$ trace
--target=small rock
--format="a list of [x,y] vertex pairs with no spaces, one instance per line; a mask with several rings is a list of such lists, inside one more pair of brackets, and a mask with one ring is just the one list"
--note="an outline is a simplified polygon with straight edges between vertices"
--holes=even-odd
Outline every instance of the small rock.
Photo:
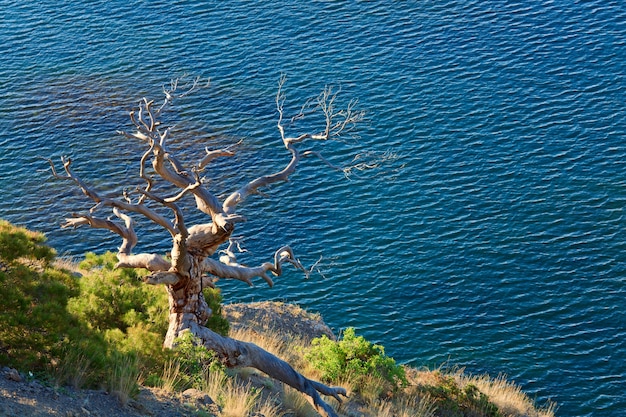
[[182,394],[183,398],[188,399],[192,399],[204,405],[210,405],[214,403],[210,396],[203,392],[196,389],[191,388],[186,390]]
[[145,415],[152,415],[152,414],[141,402],[134,400],[130,399],[132,400],[129,400],[128,405],[141,413]]
[[9,368],[5,375],[7,379],[17,382],[22,382],[23,379],[17,370],[12,368]]

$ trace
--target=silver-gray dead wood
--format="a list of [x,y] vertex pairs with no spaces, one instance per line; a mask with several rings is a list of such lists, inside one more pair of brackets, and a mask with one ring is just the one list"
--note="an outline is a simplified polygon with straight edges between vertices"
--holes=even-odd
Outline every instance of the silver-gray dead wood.
[[[142,99],[137,110],[130,113],[133,132],[119,132],[126,138],[143,142],[146,148],[141,158],[137,173],[146,185],[125,193],[119,198],[111,198],[100,194],[77,176],[71,168],[71,159],[62,158],[64,172],[58,172],[53,161],[49,161],[54,177],[72,181],[96,205],[87,213],[73,214],[62,227],[77,227],[82,225],[110,230],[121,237],[122,243],[118,250],[118,267],[148,269],[152,273],[144,279],[147,284],[164,285],[169,296],[169,325],[164,344],[165,348],[171,348],[181,333],[190,331],[208,349],[215,351],[220,359],[229,367],[254,367],[308,395],[311,402],[322,415],[337,416],[319,394],[331,396],[339,400],[346,392],[343,388],[327,386],[304,377],[285,362],[255,345],[224,337],[204,327],[212,312],[204,299],[202,288],[213,285],[217,278],[237,279],[251,285],[253,277],[261,277],[272,287],[272,276],[280,276],[285,262],[307,272],[295,256],[291,248],[285,245],[277,250],[273,260],[256,266],[239,265],[235,254],[237,245],[232,236],[236,224],[245,220],[237,212],[237,207],[253,194],[259,193],[259,189],[275,183],[287,181],[303,157],[310,155],[321,157],[318,153],[300,149],[306,142],[314,140],[327,141],[348,133],[362,117],[362,113],[354,110],[354,101],[341,111],[335,108],[337,95],[328,87],[316,100],[307,103],[299,114],[290,119],[290,123],[316,112],[321,115],[322,126],[318,133],[304,133],[292,138],[285,133],[284,96],[282,91],[285,79],[281,78],[276,99],[278,118],[277,127],[281,142],[290,157],[282,170],[254,179],[233,192],[221,202],[209,189],[200,174],[214,159],[235,155],[232,149],[207,150],[194,165],[185,164],[168,150],[169,128],[163,129],[160,122],[160,114],[177,96],[177,82],[173,83],[171,89],[165,91],[165,101],[157,108],[152,101]],[[138,241],[134,228],[133,215],[140,215],[168,231],[173,242],[169,258],[149,253],[132,253]],[[191,226],[185,223],[182,207],[186,195],[193,195],[196,208],[207,215],[207,222]],[[165,183],[177,190],[170,196],[158,195],[154,190],[157,183]],[[164,207],[172,211],[173,221],[159,213]],[[224,245],[218,260],[212,257]],[[191,88],[179,96],[185,95],[197,86],[195,82]],[[106,217],[112,212],[116,218]],[[104,215],[96,214],[107,209]]]

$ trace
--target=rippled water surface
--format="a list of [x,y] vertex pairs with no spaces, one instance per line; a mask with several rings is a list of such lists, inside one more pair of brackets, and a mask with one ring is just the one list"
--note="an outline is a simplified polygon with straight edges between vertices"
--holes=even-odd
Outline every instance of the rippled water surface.
[[[0,0],[0,190],[0,217],[45,232],[59,252],[78,256],[88,250],[115,250],[119,242],[105,232],[59,230],[59,224],[68,213],[90,207],[67,183],[51,180],[44,157],[73,156],[75,171],[100,189],[111,193],[136,174],[142,145],[123,140],[115,131],[129,127],[128,112],[142,96],[161,100],[161,85],[184,75],[211,77],[211,85],[178,102],[166,121],[174,126],[172,147],[187,159],[201,154],[206,146],[225,146],[243,140],[236,158],[217,162],[211,172],[213,189],[220,197],[255,176],[274,170],[288,159],[278,142],[274,96],[281,72],[287,75],[286,93],[290,112],[330,83],[341,87],[343,98],[356,98],[369,117],[360,130],[360,142],[326,146],[324,153],[335,164],[350,162],[350,155],[367,150],[394,155],[381,169],[348,179],[310,158],[289,183],[269,189],[269,198],[253,198],[242,208],[249,221],[242,227],[249,263],[265,261],[282,242],[292,245],[307,265],[321,258],[320,273],[307,280],[294,271],[282,276],[274,289],[223,283],[228,301],[272,299],[291,301],[318,312],[337,330],[354,325],[366,338],[382,343],[395,359],[417,366],[459,365],[472,373],[506,374],[542,405],[550,398],[559,404],[559,416],[618,416],[626,410],[625,218],[626,188],[626,5],[618,1],[552,2],[479,1],[419,2],[207,2],[161,1],[19,2]],[[146,223],[139,230],[142,250],[167,251],[167,236],[153,233]]]

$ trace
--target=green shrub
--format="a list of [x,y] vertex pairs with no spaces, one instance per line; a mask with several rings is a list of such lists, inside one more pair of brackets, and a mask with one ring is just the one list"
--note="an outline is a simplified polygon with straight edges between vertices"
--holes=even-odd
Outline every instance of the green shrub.
[[[163,287],[146,285],[140,278],[149,271],[129,269],[115,269],[116,254],[111,252],[99,255],[89,252],[79,266],[83,275],[79,278],[70,272],[53,266],[55,251],[44,245],[46,238],[42,235],[0,220],[0,286],[2,297],[0,305],[0,365],[37,373],[41,377],[50,377],[60,384],[101,387],[105,384],[125,398],[133,393],[137,375],[141,373],[147,381],[159,381],[166,363],[173,360],[181,363],[188,386],[200,386],[207,371],[220,369],[213,353],[197,345],[197,341],[181,339],[175,352],[164,351],[162,344],[167,331],[169,305],[167,293]],[[206,326],[223,335],[228,335],[229,324],[222,315],[222,299],[219,289],[206,288],[203,294],[213,313]]]
[[383,346],[373,344],[361,336],[356,336],[354,328],[347,328],[344,332],[342,339],[336,343],[324,335],[320,338],[313,339],[311,350],[307,353],[306,358],[314,368],[321,371],[323,380],[336,383],[348,376],[356,379],[356,384],[357,389],[373,376],[389,383],[393,389],[397,389],[408,384],[405,373],[404,368],[396,363],[394,359],[385,355]]
[[23,257],[35,260],[43,261],[46,265],[53,260],[56,254],[53,249],[45,245],[46,238],[43,234],[15,226],[4,220],[0,220],[0,262],[7,263],[11,263],[16,260]]
[[[68,310],[101,335],[109,346],[109,351],[137,355],[139,366],[147,382],[157,384],[162,373],[164,365],[170,360],[171,354],[163,350],[162,345],[167,330],[169,305],[167,293],[163,286],[146,285],[141,278],[149,271],[122,268],[114,269],[117,262],[116,253],[109,252],[99,255],[88,253],[80,264],[80,268],[87,271],[80,281],[80,295],[70,300],[68,304]],[[203,290],[205,298],[213,313],[206,326],[223,335],[228,334],[229,322],[222,316],[221,295],[218,289],[207,288]],[[201,356],[201,351],[195,352],[189,348],[186,357],[178,355],[183,362],[181,373],[192,374],[185,385],[191,386],[196,384],[190,381],[200,378],[202,369],[195,369],[188,358],[193,358],[201,363],[207,362]],[[184,349],[187,345],[183,343],[180,349]]]
[[[80,264],[80,268],[89,271],[81,280],[81,295],[70,302],[70,310],[75,314],[95,328],[104,331],[108,329],[119,329],[126,332],[129,327],[141,325],[148,331],[156,332],[165,336],[168,324],[168,298],[163,286],[153,286],[143,283],[142,278],[150,271],[125,268],[114,269],[117,262],[116,253],[109,252],[99,255],[90,252],[85,255],[85,259]],[[206,301],[213,312],[207,323],[207,327],[220,334],[228,335],[229,323],[222,315],[222,297],[219,289],[205,288],[203,292]]]
[[81,294],[70,301],[67,309],[95,329],[104,332],[110,329],[119,329],[126,333],[128,328],[143,323],[148,331],[164,335],[167,330],[168,298],[164,289],[160,286],[154,286],[146,285],[140,278],[149,271],[122,268],[118,269],[113,268],[117,261],[115,253],[109,252],[102,255],[86,254],[86,259],[79,264],[81,268],[88,271],[80,280]]
[[41,234],[14,226],[7,222],[0,220],[0,287],[2,291],[2,303],[0,303],[0,364],[38,373],[47,371],[51,363],[58,363],[70,340],[83,336],[90,337],[88,329],[66,310],[69,299],[79,294],[79,287],[77,279],[67,272],[49,266],[55,255],[54,250],[44,245],[45,237]]
[[[104,340],[106,347],[106,368],[110,369],[118,364],[120,356],[136,356],[136,365],[147,379],[162,371],[162,366],[168,355],[163,351],[162,344],[168,327],[168,301],[167,294],[163,287],[146,285],[140,278],[149,271],[119,268],[115,269],[117,261],[115,253],[107,252],[101,255],[88,253],[79,265],[84,274],[80,281],[80,294],[68,301],[68,311],[76,317]],[[107,377],[103,369],[97,372],[103,377]]]
[[206,327],[223,336],[227,336],[230,328],[230,325],[226,318],[222,315],[222,300],[221,291],[217,288],[204,288],[203,294],[208,305],[212,309],[212,314],[206,324]]
[[198,389],[202,389],[205,385],[208,374],[212,372],[217,373],[225,373],[225,366],[218,360],[216,353],[205,348],[196,337],[189,332],[185,332],[177,338],[173,350],[173,355],[174,359],[179,366],[180,372],[181,384],[182,388],[192,387]]

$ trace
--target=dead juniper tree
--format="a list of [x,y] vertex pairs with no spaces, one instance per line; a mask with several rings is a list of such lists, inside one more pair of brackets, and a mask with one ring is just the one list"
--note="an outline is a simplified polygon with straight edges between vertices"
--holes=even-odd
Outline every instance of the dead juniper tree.
[[[158,107],[144,98],[136,111],[129,112],[134,131],[121,132],[126,138],[143,142],[146,148],[138,168],[141,186],[131,191],[126,191],[118,198],[111,198],[99,193],[82,180],[71,168],[71,158],[62,158],[64,173],[58,172],[52,160],[48,160],[54,177],[71,181],[95,204],[88,213],[74,214],[62,227],[89,226],[95,228],[107,229],[121,237],[122,242],[117,254],[117,267],[132,268],[144,268],[152,272],[145,279],[145,284],[164,285],[169,297],[169,325],[163,347],[172,348],[177,337],[184,332],[191,332],[206,348],[215,352],[227,367],[253,367],[307,395],[310,401],[322,415],[336,416],[335,411],[321,398],[320,393],[338,399],[347,392],[341,387],[330,387],[302,376],[287,363],[253,344],[224,337],[210,330],[205,324],[212,313],[204,298],[202,288],[213,285],[217,278],[237,279],[252,285],[251,279],[258,276],[273,286],[271,275],[280,276],[284,264],[290,264],[307,273],[289,246],[283,246],[276,251],[272,262],[264,262],[257,266],[245,266],[237,262],[233,235],[236,225],[245,219],[237,213],[238,207],[251,195],[272,184],[287,181],[303,157],[311,155],[324,159],[317,152],[301,149],[310,141],[325,141],[338,138],[350,131],[364,114],[354,109],[354,101],[343,109],[335,109],[337,95],[328,87],[314,100],[309,101],[296,116],[288,119],[284,113],[284,76],[279,83],[276,99],[278,117],[277,128],[282,144],[290,157],[282,170],[253,179],[221,201],[210,191],[206,182],[200,175],[204,168],[217,158],[235,155],[231,148],[207,150],[194,165],[185,164],[167,149],[171,129],[162,127],[160,117],[163,111],[174,99],[190,92],[177,93],[177,83],[173,81],[171,89],[164,89],[165,97],[163,104]],[[147,253],[132,253],[138,241],[134,226],[133,215],[140,215],[166,230],[171,235],[172,247],[168,257]],[[286,133],[287,119],[289,126],[314,112],[322,115],[320,131],[315,133],[303,133],[293,137]],[[209,217],[206,223],[187,226],[182,208],[185,195],[193,196],[196,208]],[[157,183],[166,184],[176,191],[167,197],[156,191]],[[217,260],[213,257],[222,245],[226,246]],[[163,216],[163,210],[171,210],[172,216]],[[97,215],[103,211],[112,211],[114,218],[109,214]]]

